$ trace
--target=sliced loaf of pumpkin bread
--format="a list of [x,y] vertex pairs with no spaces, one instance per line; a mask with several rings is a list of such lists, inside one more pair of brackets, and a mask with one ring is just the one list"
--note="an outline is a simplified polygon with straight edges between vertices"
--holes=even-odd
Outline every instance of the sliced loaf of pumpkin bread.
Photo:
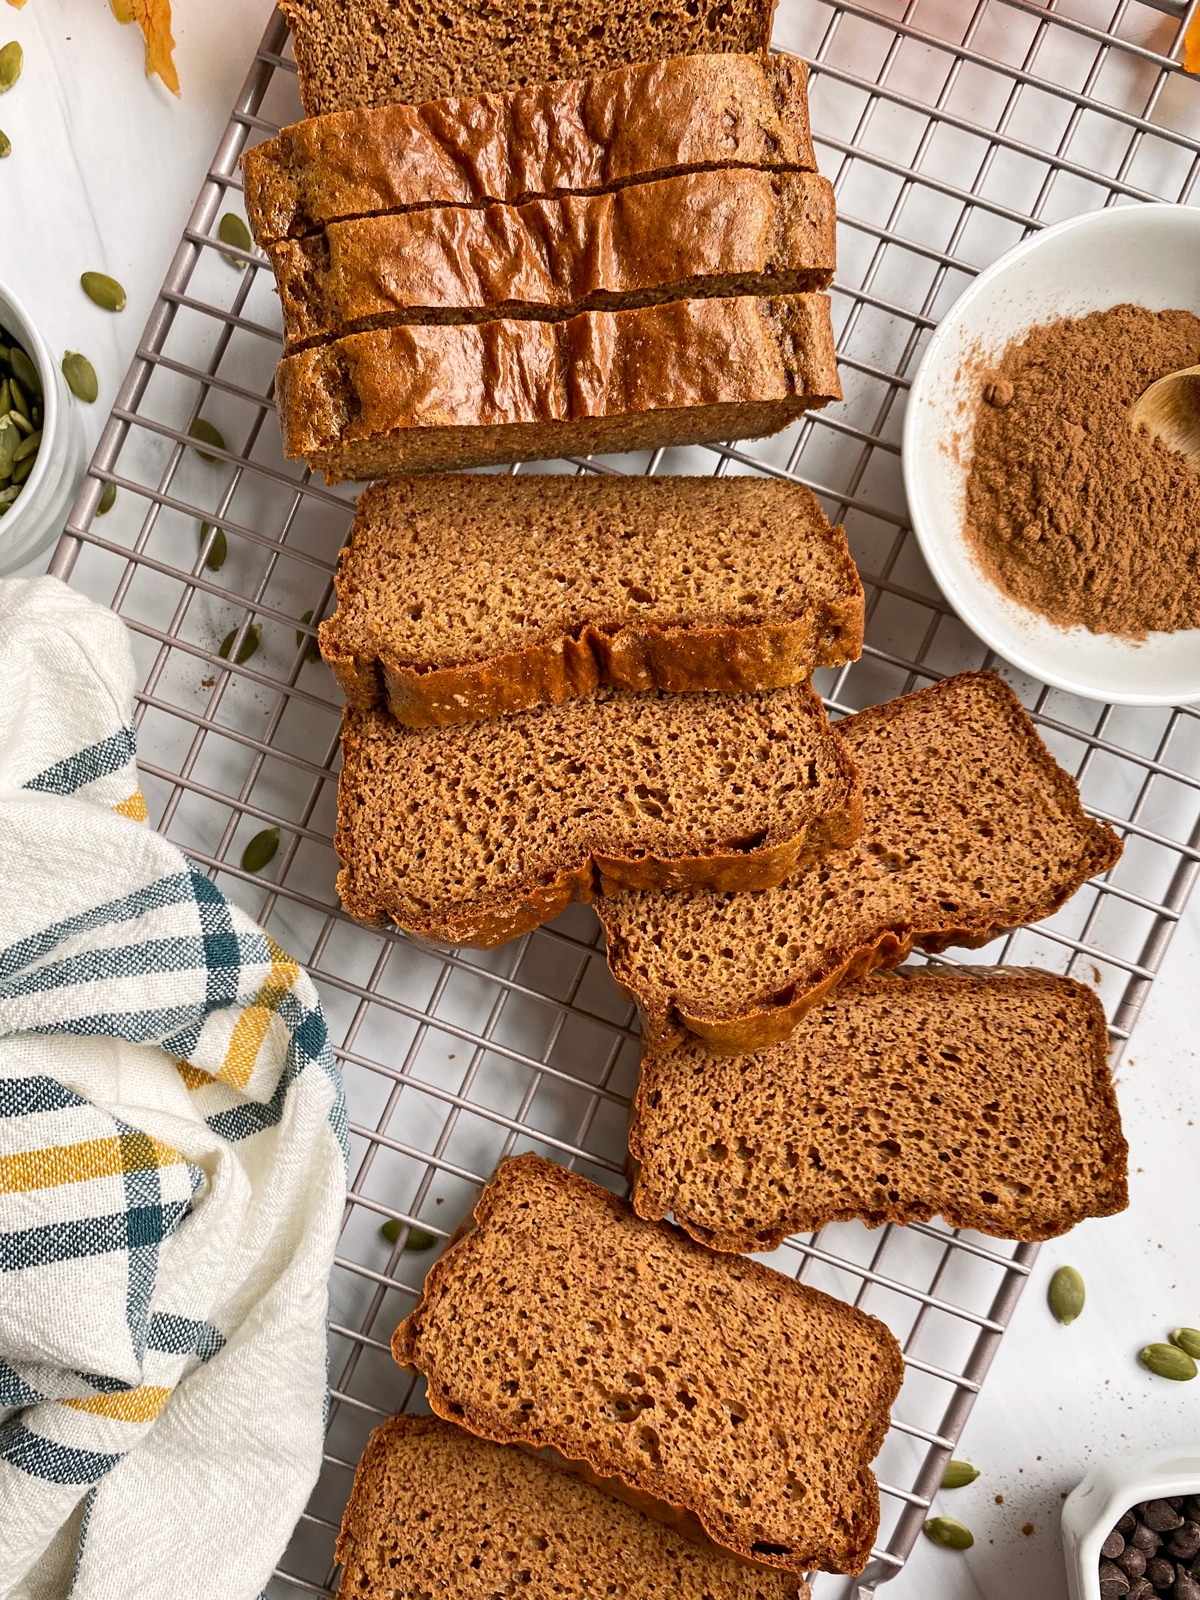
[[678,56],[514,91],[341,111],[292,124],[242,157],[247,217],[259,245],[311,233],[333,221],[431,205],[476,205],[603,190],[676,173],[740,167],[816,170],[808,116],[806,64],[791,55],[710,54]]
[[811,1231],[837,1220],[906,1223],[941,1215],[951,1225],[1010,1239],[1041,1240],[1064,1233],[1084,1218],[1111,1215],[1127,1206],[1127,1150],[1108,1064],[1105,1014],[1093,991],[1071,979],[1035,970],[972,967],[956,971],[927,967],[848,983],[804,1016],[790,1037],[751,1056],[714,1057],[694,1038],[644,1058],[629,1141],[636,1172],[633,1206],[646,1219],[667,1216],[711,1248],[749,1252],[775,1249],[789,1233]]
[[558,319],[590,310],[615,310],[709,296],[796,294],[827,288],[835,266],[836,234],[832,185],[815,174],[738,169],[677,175],[598,194],[531,200],[519,206],[437,207],[338,222],[305,239],[279,241],[268,249],[282,306],[286,346],[290,351],[349,333],[409,323],[482,322],[502,317]]
[[1012,691],[995,673],[966,673],[844,719],[836,725],[863,783],[864,831],[856,843],[795,872],[777,887],[757,895],[692,891],[670,896],[625,892],[599,903],[613,977],[638,1001],[648,1045],[657,1050],[691,1032],[719,1053],[745,1054],[786,1037],[803,1014],[841,983],[902,961],[916,947],[935,951],[956,944],[979,945],[1010,928],[1052,915],[1090,877],[1114,865],[1122,848],[1112,828],[1085,815],[1074,780],[1055,761]]
[[815,668],[857,660],[862,644],[864,593],[841,528],[831,527],[810,490],[785,480],[754,477],[508,474],[487,476],[429,474],[388,479],[365,490],[337,574],[338,611],[320,627],[321,651],[352,706],[363,711],[383,701],[409,727],[454,723],[491,717],[590,692],[601,683],[636,689],[753,691],[805,680]]
[[861,825],[860,796],[853,766],[809,686],[749,695],[642,693],[613,689],[485,722],[421,729],[404,728],[382,709],[345,712],[335,845],[344,865],[337,886],[346,910],[368,923],[392,923],[431,941],[489,947],[554,917],[568,904],[618,885],[673,887],[697,883],[759,888],[779,881],[798,861],[856,837]]
[[452,326],[409,325],[354,334],[286,356],[277,367],[276,389],[285,454],[323,472],[329,482],[380,477],[413,470],[442,470],[593,453],[621,452],[758,436],[776,432],[810,409],[840,398],[829,301],[824,293],[763,298],[748,296],[683,300],[630,310],[586,312],[557,322],[507,319]]
[[420,1595],[469,1600],[494,1600],[519,1585],[524,1600],[594,1600],[606,1594],[617,1573],[626,1600],[796,1600],[803,1587],[792,1574],[759,1570],[667,1527],[580,1478],[520,1450],[496,1445],[435,1417],[399,1415],[374,1430],[356,1472],[334,1556],[343,1566],[339,1600],[413,1600]]
[[643,1223],[625,1201],[536,1155],[503,1162],[474,1208],[474,1225],[430,1270],[420,1303],[391,1341],[396,1361],[427,1376],[430,1408],[482,1437],[550,1452],[671,1523],[684,1523],[746,1560],[797,1574],[815,1567],[846,1573],[863,1570],[877,1529],[880,1503],[870,1463],[880,1448],[903,1374],[901,1352],[886,1325],[863,1312],[753,1261],[711,1252],[665,1224]]

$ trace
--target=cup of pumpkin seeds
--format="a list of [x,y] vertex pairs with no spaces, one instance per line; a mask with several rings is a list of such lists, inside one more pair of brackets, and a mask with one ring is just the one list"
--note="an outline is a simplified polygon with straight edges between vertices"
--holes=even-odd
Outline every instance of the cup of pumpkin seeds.
[[15,570],[43,551],[62,531],[84,464],[83,433],[77,409],[62,374],[60,364],[17,297],[0,282],[0,575]]

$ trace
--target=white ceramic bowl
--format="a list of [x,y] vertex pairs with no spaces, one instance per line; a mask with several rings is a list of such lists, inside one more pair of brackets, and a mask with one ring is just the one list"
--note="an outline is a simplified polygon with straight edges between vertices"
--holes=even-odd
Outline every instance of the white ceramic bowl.
[[85,461],[82,430],[75,403],[62,377],[60,364],[13,293],[0,282],[0,325],[20,343],[37,367],[43,386],[43,436],[35,467],[18,497],[0,521],[0,574],[10,572],[39,554],[61,531]]
[[1131,704],[1170,704],[1200,699],[1200,630],[1152,634],[1142,643],[1058,627],[1011,600],[981,572],[968,551],[962,528],[971,439],[961,439],[963,420],[972,414],[971,367],[978,350],[992,357],[1034,325],[1131,302],[1156,310],[1183,308],[1200,314],[1200,208],[1145,204],[1095,212],[1052,226],[1013,248],[979,276],[946,315],[932,337],[913,384],[903,428],[903,472],[912,524],[927,564],[950,605],[979,637],[1012,664],[1051,684],[1088,698]]
[[1062,1529],[1070,1600],[1100,1600],[1099,1573],[1100,1547],[1108,1533],[1127,1510],[1147,1500],[1200,1492],[1200,1446],[1193,1454],[1181,1450],[1147,1452],[1118,1456],[1093,1468],[1067,1499],[1062,1509]]

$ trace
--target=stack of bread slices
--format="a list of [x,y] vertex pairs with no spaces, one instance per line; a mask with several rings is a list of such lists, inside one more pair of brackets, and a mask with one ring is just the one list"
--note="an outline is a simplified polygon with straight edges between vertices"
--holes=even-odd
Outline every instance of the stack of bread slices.
[[428,13],[413,0],[288,0],[307,119],[246,156],[246,206],[277,273],[287,340],[277,386],[286,448],[330,477],[382,477],[361,498],[320,648],[346,695],[337,839],[342,903],[354,917],[441,944],[493,945],[532,930],[576,899],[596,899],[614,978],[639,1005],[645,1052],[630,1134],[631,1203],[534,1154],[501,1163],[392,1340],[396,1361],[426,1377],[432,1418],[397,1417],[375,1433],[359,1468],[338,1547],[344,1596],[493,1595],[784,1600],[811,1569],[863,1572],[880,1522],[874,1460],[904,1376],[902,1351],[883,1322],[746,1257],[831,1221],[948,1223],[1016,1239],[1043,1239],[1126,1204],[1126,1150],[1106,1062],[1105,1016],[1092,991],[1060,975],[1002,968],[901,968],[911,951],[974,945],[1053,912],[1120,853],[998,676],[968,672],[831,724],[811,676],[861,653],[864,593],[844,538],[807,490],[786,479],[462,474],[446,468],[764,434],[839,395],[826,296],[834,262],[832,193],[813,165],[803,62],[765,54],[771,11],[758,0],[695,0],[676,8],[564,4]]

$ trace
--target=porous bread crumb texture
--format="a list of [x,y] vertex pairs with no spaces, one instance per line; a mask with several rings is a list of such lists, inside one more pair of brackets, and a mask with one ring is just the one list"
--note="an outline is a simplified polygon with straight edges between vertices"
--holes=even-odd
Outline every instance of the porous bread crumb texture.
[[281,241],[268,248],[283,311],[286,346],[291,352],[328,338],[406,323],[480,322],[505,317],[561,319],[590,309],[624,309],[704,296],[793,294],[827,288],[836,262],[833,186],[815,174],[732,170],[679,175],[593,195],[534,200],[519,206],[435,207],[339,222],[306,239]]
[[754,1568],[678,1533],[570,1473],[555,1468],[524,1451],[492,1444],[435,1417],[395,1416],[373,1432],[358,1467],[335,1555],[345,1565],[338,1592],[340,1600],[490,1600],[517,1589],[529,1600],[590,1600],[618,1593],[629,1600],[795,1600],[800,1587],[791,1575]]
[[879,1450],[903,1375],[901,1353],[889,1330],[877,1319],[753,1261],[712,1253],[667,1225],[641,1222],[625,1201],[532,1154],[502,1164],[479,1199],[475,1227],[433,1266],[417,1309],[392,1338],[396,1360],[425,1374],[431,1409],[487,1439],[549,1448],[605,1478],[618,1480],[669,1517],[673,1508],[692,1512],[713,1541],[751,1561],[797,1573],[816,1567],[846,1573],[863,1570],[879,1522],[878,1492],[869,1464]]
[[812,1231],[839,1220],[903,1224],[942,1215],[949,1225],[1027,1242],[1059,1236],[1084,1218],[1111,1215],[1127,1206],[1127,1150],[1108,1064],[1104,1010],[1091,990],[1068,978],[1034,971],[999,968],[950,973],[932,968],[874,977],[844,987],[806,1015],[790,1038],[751,1056],[714,1058],[694,1039],[644,1059],[630,1137],[630,1153],[639,1164],[633,1205],[644,1218],[668,1215],[710,1248],[741,1251],[774,1250],[789,1233]]
[[650,3],[597,4],[595,0],[528,0],[508,8],[424,4],[421,0],[281,0],[281,8],[292,29],[304,111],[310,117],[355,107],[420,102],[451,95],[473,95],[579,76],[671,56],[710,51],[763,52],[769,47],[774,0],[691,0],[665,7]]
[[916,945],[935,951],[951,944],[979,944],[1012,927],[1049,916],[1090,877],[1113,866],[1122,848],[1112,828],[1084,814],[1075,781],[1056,764],[1012,691],[993,673],[966,673],[845,719],[836,725],[863,783],[864,832],[854,846],[827,855],[761,895],[689,893],[669,897],[624,892],[600,902],[611,971],[642,1008],[644,1033],[655,1049],[690,1031],[719,1053],[746,1053],[785,1037],[803,1014],[837,984],[902,961]]
[[407,470],[438,470],[606,450],[640,449],[776,431],[805,409],[840,397],[828,295],[696,299],[625,311],[583,313],[558,323],[501,319],[481,324],[449,326],[408,325],[345,337],[283,358],[276,371],[276,389],[285,455],[305,459],[332,483],[344,477],[380,477]]
[[815,171],[807,103],[807,67],[796,56],[722,55],[679,57],[509,93],[337,113],[291,125],[242,157],[247,218],[260,246],[314,232],[332,221],[434,205],[518,204],[537,197],[601,191],[676,173],[744,167]]
[[739,883],[751,888],[778,881],[804,853],[856,835],[862,821],[855,773],[815,694],[804,684],[769,693],[741,696],[600,690],[593,696],[485,722],[421,730],[402,728],[385,711],[345,712],[336,848],[344,864],[337,886],[346,910],[369,923],[387,920],[434,941],[492,945],[538,925],[570,904],[620,882],[669,887],[698,882]]
[[321,650],[353,707],[365,710],[385,698],[396,718],[413,727],[488,717],[588,692],[602,682],[638,689],[749,691],[783,686],[806,678],[814,668],[857,659],[862,646],[864,592],[841,529],[830,526],[810,489],[788,481],[753,478],[526,475],[399,477],[365,490],[336,577],[338,609],[320,628]]

